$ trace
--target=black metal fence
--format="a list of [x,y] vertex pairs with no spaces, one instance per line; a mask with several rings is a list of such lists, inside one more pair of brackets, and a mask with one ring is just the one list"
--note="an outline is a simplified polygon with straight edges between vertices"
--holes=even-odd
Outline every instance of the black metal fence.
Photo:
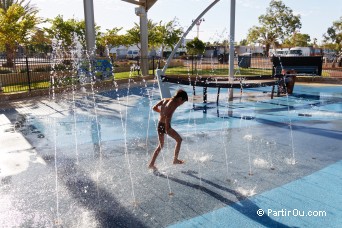
[[32,89],[36,89],[49,88],[50,84],[50,73],[52,69],[52,64],[50,58],[46,57],[32,57],[24,56],[19,58],[9,59],[5,57],[0,58],[0,85],[2,88],[3,92],[8,92],[31,91]]
[[[52,85],[60,87],[81,82],[80,81],[79,75],[83,73],[87,73],[89,62],[83,60],[78,62],[68,56],[64,56],[60,59],[47,56],[38,56],[34,57],[24,56],[10,60],[4,56],[0,56],[0,92],[9,93],[50,88]],[[169,75],[199,75],[228,76],[229,63],[228,58],[223,60],[220,56],[206,58],[202,57],[186,56],[181,56],[172,60],[166,72]],[[96,60],[94,69],[101,71],[94,74],[95,80],[102,80],[108,78],[112,78],[114,72],[114,78],[129,77],[134,71],[134,76],[140,75],[141,72],[139,68],[142,59],[126,60],[107,59],[107,63],[104,59]],[[234,75],[238,76],[247,75],[253,76],[260,75],[272,75],[272,62],[271,58],[265,57],[251,57],[247,59],[237,56],[234,60],[235,70]],[[329,63],[323,62],[322,77],[342,77],[342,67]],[[154,75],[155,69],[165,67],[166,59],[154,57],[148,59],[149,65],[149,74]]]
[[[52,58],[48,56],[40,57],[42,56],[35,57],[27,56],[17,57],[13,59],[9,59],[5,56],[0,58],[0,88],[1,92],[8,93],[27,91],[38,89],[45,89],[49,88],[53,85],[61,87],[75,83],[79,83],[79,74],[86,74],[90,64],[85,61],[76,61],[76,60],[66,56],[59,58]],[[98,60],[97,65],[92,66],[95,69],[99,69],[102,65]]]
[[[165,74],[176,75],[195,75],[202,76],[200,75],[219,76],[228,76],[229,70],[229,58],[215,57],[202,57],[185,56],[172,60],[171,64]],[[234,76],[256,76],[265,75],[274,76],[273,67],[273,63],[272,58],[268,57],[252,56],[239,56],[239,55],[234,58]],[[324,61],[319,68],[319,75],[322,75],[324,77],[342,77],[342,69],[341,62],[335,61],[336,62],[331,61],[331,62]],[[160,66],[163,66],[164,62],[162,59]],[[288,57],[291,58],[300,58],[298,57]]]

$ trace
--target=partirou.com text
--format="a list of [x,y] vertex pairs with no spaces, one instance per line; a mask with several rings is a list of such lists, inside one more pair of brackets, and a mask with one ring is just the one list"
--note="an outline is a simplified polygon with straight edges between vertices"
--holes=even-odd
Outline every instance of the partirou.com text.
[[322,210],[308,210],[308,211],[296,209],[287,210],[287,209],[276,210],[268,209],[266,210],[261,209],[257,210],[257,215],[261,216],[266,215],[272,217],[285,217],[289,216],[300,217],[323,217],[327,216],[327,215],[326,211]]

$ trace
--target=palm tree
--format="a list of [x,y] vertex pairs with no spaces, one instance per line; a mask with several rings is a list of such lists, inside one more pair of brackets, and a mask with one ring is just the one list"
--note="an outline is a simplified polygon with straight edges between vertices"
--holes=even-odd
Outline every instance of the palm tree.
[[24,4],[25,0],[0,0],[0,8],[4,10],[6,12],[10,6],[11,6],[15,4],[22,6],[27,14],[31,14],[31,13],[35,14],[39,11],[37,9],[33,4],[32,6],[29,0],[26,4]]
[[24,0],[0,0],[0,21],[1,25],[0,32],[0,45],[3,45],[5,47],[7,59],[7,67],[14,67],[14,61],[15,51],[18,45],[21,44],[27,43],[29,35],[36,26],[41,20],[35,15],[38,13],[38,9],[33,5],[30,4],[30,1],[25,2]]

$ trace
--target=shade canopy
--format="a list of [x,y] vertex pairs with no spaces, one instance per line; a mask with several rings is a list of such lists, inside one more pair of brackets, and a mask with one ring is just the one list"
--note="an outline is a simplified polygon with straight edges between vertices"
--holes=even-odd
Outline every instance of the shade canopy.
[[141,6],[143,6],[147,12],[157,1],[158,0],[122,0],[122,1],[134,4]]

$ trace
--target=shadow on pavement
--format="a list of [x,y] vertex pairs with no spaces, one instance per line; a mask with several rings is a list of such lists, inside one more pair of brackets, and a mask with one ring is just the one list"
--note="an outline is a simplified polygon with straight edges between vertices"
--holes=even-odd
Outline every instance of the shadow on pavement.
[[[89,210],[94,212],[97,221],[100,227],[147,227],[142,222],[137,219],[134,215],[126,210],[111,193],[100,187],[89,177],[87,173],[80,169],[80,168],[72,159],[59,159],[58,174],[59,178],[77,202]],[[43,159],[51,166],[55,166],[54,157],[50,156],[47,156]],[[76,220],[79,218],[75,214]]]
[[203,186],[196,184],[191,183],[171,176],[167,176],[161,173],[157,170],[155,170],[154,175],[173,181],[177,183],[203,192],[218,200],[234,209],[247,217],[264,226],[269,227],[287,228],[290,226],[285,225],[274,220],[265,214],[262,216],[257,216],[257,212],[260,208],[254,203],[250,200],[236,191],[223,186],[217,184],[205,179],[197,177],[195,174],[197,172],[181,172],[184,174],[199,180],[208,184],[216,188],[227,192],[232,194],[236,196],[240,203],[236,203],[209,189]]

